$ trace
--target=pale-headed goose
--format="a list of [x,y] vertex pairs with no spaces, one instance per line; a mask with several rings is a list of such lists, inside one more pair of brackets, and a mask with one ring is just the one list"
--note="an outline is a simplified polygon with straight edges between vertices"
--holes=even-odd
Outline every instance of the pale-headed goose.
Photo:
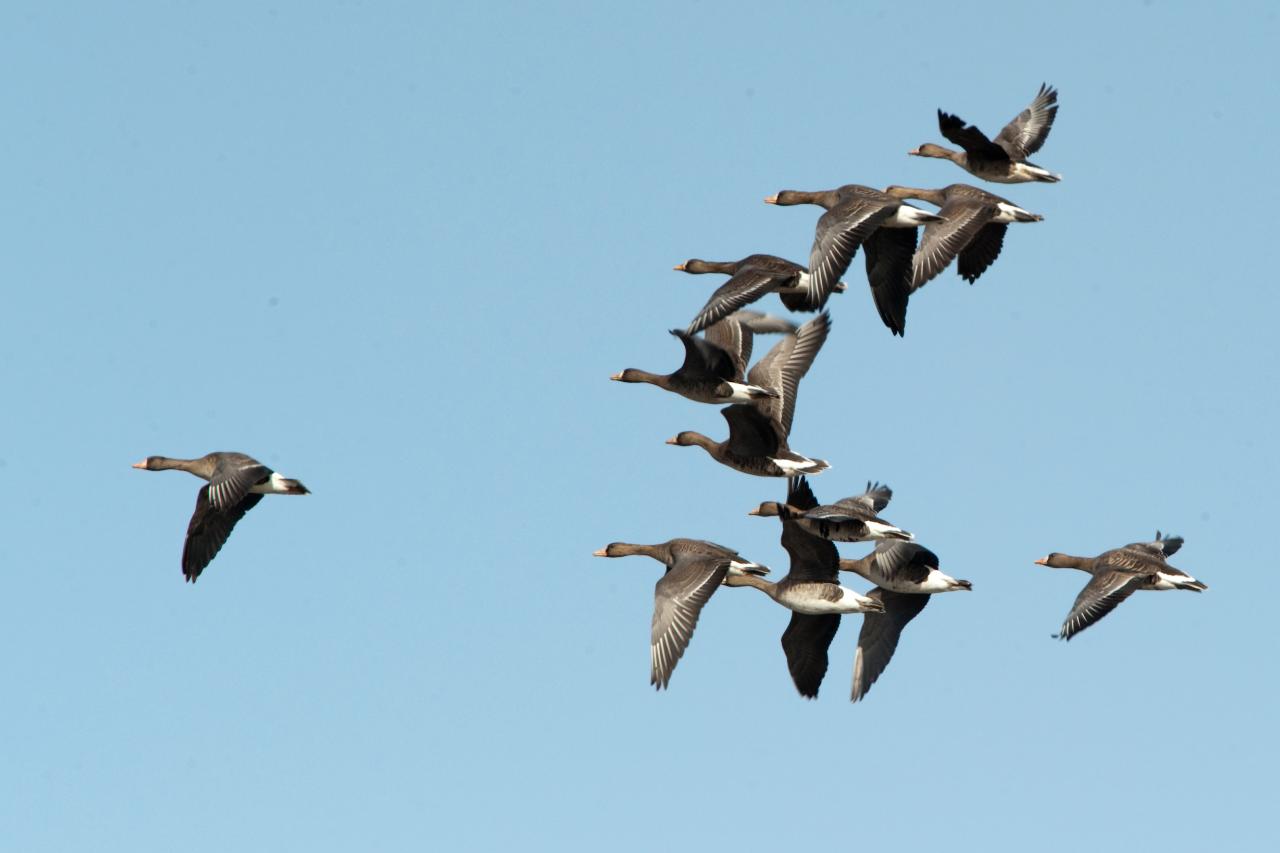
[[925,226],[919,247],[913,256],[910,290],[914,291],[942,272],[958,256],[957,273],[971,284],[998,258],[1009,222],[1042,222],[1043,216],[1032,213],[1000,197],[970,185],[954,184],[941,189],[922,189],[891,185],[886,192],[897,197],[923,200],[939,206],[943,220]]
[[732,402],[746,402],[760,398],[776,396],[778,392],[745,382],[744,374],[753,350],[753,333],[795,332],[795,325],[779,318],[750,311],[740,311],[723,318],[708,328],[702,338],[691,332],[679,330],[669,331],[685,346],[685,359],[681,367],[671,374],[656,374],[633,368],[628,368],[610,377],[614,381],[651,384],[698,402],[721,404]]
[[952,578],[938,569],[939,560],[934,552],[913,542],[880,541],[872,553],[860,559],[840,559],[840,570],[856,573],[878,585],[867,596],[883,604],[883,614],[868,614],[860,632],[854,666],[851,701],[862,699],[890,662],[898,644],[902,630],[928,603],[930,594],[973,589],[969,581]]
[[189,522],[182,557],[182,570],[187,581],[194,582],[222,547],[237,522],[267,494],[303,495],[310,492],[299,480],[285,478],[246,454],[233,452],[214,452],[197,459],[173,459],[161,456],[151,456],[131,467],[147,470],[182,470],[208,481],[198,492],[195,510]]
[[731,405],[721,410],[729,426],[729,438],[721,443],[694,431],[685,431],[668,440],[667,444],[701,447],[719,462],[742,472],[759,476],[792,476],[803,473],[816,474],[828,468],[828,462],[808,458],[790,450],[787,444],[800,380],[806,373],[826,338],[830,327],[830,316],[825,312],[806,323],[793,335],[787,335],[762,359],[752,368],[748,380],[752,384],[776,392],[776,396],[758,399],[751,403]]
[[[777,293],[787,310],[802,312],[819,310],[825,306],[827,294],[819,294],[813,286],[811,277],[805,267],[779,257],[763,254],[754,254],[735,262],[715,262],[698,259],[691,259],[673,268],[678,271],[694,274],[716,273],[729,275],[730,279],[714,291],[687,329],[691,334],[709,326],[722,318],[770,293]],[[842,293],[846,288],[843,282],[837,282],[831,290]]]
[[916,227],[935,221],[941,217],[906,204],[900,199],[870,187],[850,183],[832,190],[813,192],[784,190],[764,201],[778,205],[816,204],[828,211],[819,218],[810,257],[810,288],[823,298],[846,271],[860,246],[865,246],[867,276],[875,304],[883,322],[896,336],[904,333],[911,260],[916,247]]
[[963,148],[965,152],[958,152],[933,144],[925,144],[908,153],[912,155],[948,159],[979,178],[999,183],[1044,182],[1058,182],[1062,177],[1027,161],[1027,157],[1039,150],[1046,139],[1058,111],[1056,90],[1043,83],[1038,93],[1029,106],[1004,127],[993,142],[975,126],[966,124],[959,117],[938,110],[939,129],[944,137]]
[[1090,573],[1092,577],[1079,594],[1057,637],[1066,640],[1100,620],[1134,592],[1140,590],[1160,591],[1177,589],[1199,592],[1208,589],[1206,585],[1180,570],[1168,565],[1166,559],[1180,548],[1184,540],[1180,537],[1162,537],[1158,530],[1154,542],[1134,543],[1088,558],[1054,552],[1034,562],[1039,565],[1055,568],[1072,568]]
[[[828,648],[839,626],[841,613],[882,613],[884,605],[839,584],[839,556],[833,543],[804,531],[795,521],[783,519],[781,542],[791,558],[789,574],[775,584],[756,577],[744,576],[728,579],[726,585],[755,587],[792,612],[791,620],[782,637],[782,644],[792,678],[798,691],[807,698],[815,698],[828,666]],[[789,480],[787,504],[805,509],[818,505],[804,477]]]
[[910,540],[912,535],[876,515],[887,506],[892,496],[892,490],[886,485],[868,482],[866,491],[860,495],[843,499],[832,505],[816,506],[806,510],[772,501],[764,502],[747,514],[755,516],[778,517],[797,522],[806,532],[834,541],[853,542],[877,539],[891,539]]
[[651,630],[651,683],[657,690],[666,688],[676,665],[690,642],[701,611],[718,586],[730,577],[764,575],[770,571],[767,567],[747,560],[733,550],[707,541],[679,538],[652,545],[615,542],[593,553],[599,557],[648,556],[664,564],[667,570],[655,586],[655,599]]

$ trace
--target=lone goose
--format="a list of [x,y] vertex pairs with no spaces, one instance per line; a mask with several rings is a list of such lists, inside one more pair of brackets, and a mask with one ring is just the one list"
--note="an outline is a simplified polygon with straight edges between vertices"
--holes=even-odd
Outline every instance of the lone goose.
[[1079,594],[1057,637],[1067,640],[1104,617],[1136,590],[1162,591],[1176,589],[1200,592],[1209,587],[1188,574],[1167,564],[1166,557],[1176,553],[1184,541],[1180,536],[1164,537],[1157,530],[1155,542],[1133,543],[1090,558],[1073,556],[1055,552],[1034,562],[1039,565],[1055,568],[1074,568],[1090,573],[1092,577]]
[[971,284],[995,261],[1001,250],[1008,223],[1043,221],[1043,216],[1032,213],[1000,197],[970,185],[952,184],[942,189],[934,190],[897,186],[887,187],[886,193],[902,198],[919,199],[939,206],[943,221],[926,225],[919,248],[913,256],[910,288],[913,292],[938,275],[958,256],[957,273]]
[[911,540],[913,535],[876,516],[878,512],[887,506],[892,496],[892,490],[886,485],[868,482],[866,491],[860,495],[843,499],[832,505],[816,506],[807,510],[771,501],[764,502],[747,514],[754,516],[777,517],[795,521],[806,532],[832,541],[855,542],[876,539],[890,539]]
[[234,452],[214,452],[197,459],[174,459],[161,456],[151,456],[131,466],[142,470],[182,470],[208,481],[198,492],[196,506],[188,526],[182,558],[182,569],[186,580],[193,583],[222,547],[237,522],[267,494],[303,495],[310,492],[299,480],[285,478],[246,454]]
[[938,570],[939,559],[934,552],[918,544],[898,541],[880,541],[872,553],[860,559],[840,559],[839,570],[856,573],[878,585],[867,596],[883,604],[884,614],[869,614],[864,621],[859,637],[854,666],[851,701],[856,702],[862,699],[888,665],[896,649],[902,630],[928,603],[930,594],[973,589],[969,581],[952,578]]
[[870,187],[852,184],[825,191],[811,192],[785,190],[765,199],[766,203],[779,205],[816,204],[828,211],[819,218],[810,257],[810,289],[823,300],[848,268],[860,245],[865,246],[867,276],[875,304],[883,322],[896,336],[904,333],[906,308],[909,291],[911,255],[915,252],[918,226],[941,220],[939,216],[906,204],[902,200]]
[[811,459],[790,450],[787,442],[792,422],[798,385],[826,338],[830,327],[830,316],[825,312],[801,326],[795,335],[787,335],[750,371],[748,382],[777,393],[775,397],[759,399],[750,404],[734,404],[721,410],[729,426],[729,438],[721,443],[694,431],[685,431],[668,440],[667,444],[701,447],[719,462],[742,472],[759,476],[792,476],[803,473],[816,474],[830,467],[826,461]]
[[[783,519],[781,542],[791,559],[789,574],[775,584],[756,577],[746,575],[729,579],[726,585],[755,587],[783,606],[793,611],[790,623],[782,637],[782,644],[792,678],[798,691],[807,698],[816,698],[820,685],[828,667],[828,648],[839,626],[841,614],[883,612],[884,604],[840,585],[838,581],[839,556],[833,543],[804,531],[795,521]],[[787,503],[805,510],[818,505],[806,480],[802,476],[789,480]]]
[[651,632],[651,683],[657,690],[666,688],[676,665],[689,643],[701,611],[717,587],[729,577],[763,575],[770,571],[767,567],[744,559],[736,551],[707,541],[679,538],[653,545],[616,542],[594,552],[599,557],[648,556],[666,565],[666,571],[655,587],[655,601]]
[[1026,158],[1040,149],[1046,140],[1058,110],[1056,89],[1043,84],[1029,106],[1004,127],[993,142],[975,126],[967,125],[959,117],[938,110],[939,129],[944,137],[963,148],[964,152],[958,152],[933,144],[925,144],[908,153],[912,155],[948,159],[979,178],[998,183],[1058,182],[1062,177],[1030,162]]
[[[805,267],[779,257],[765,254],[754,254],[735,262],[712,262],[699,259],[691,259],[673,268],[678,271],[694,274],[718,273],[730,275],[730,279],[714,291],[687,329],[691,334],[709,326],[724,317],[772,292],[778,294],[785,307],[791,311],[818,311],[826,305],[826,295],[819,295],[812,286],[812,279]],[[846,291],[844,282],[837,282],[833,287],[834,292]]]
[[681,367],[670,375],[654,374],[640,369],[628,368],[610,377],[614,381],[651,384],[698,402],[721,404],[728,402],[747,402],[761,398],[777,396],[777,392],[757,385],[743,383],[743,375],[753,347],[753,332],[795,332],[795,326],[785,320],[756,312],[743,311],[724,317],[706,330],[704,337],[697,337],[692,331],[670,330],[685,346],[685,359]]

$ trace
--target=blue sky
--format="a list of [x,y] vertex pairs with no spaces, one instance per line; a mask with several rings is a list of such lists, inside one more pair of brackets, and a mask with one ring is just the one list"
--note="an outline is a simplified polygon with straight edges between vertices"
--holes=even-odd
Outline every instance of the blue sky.
[[[775,849],[798,842],[993,850],[1262,849],[1277,841],[1271,809],[1278,700],[1268,587],[1276,463],[1276,290],[1259,258],[1274,238],[1276,9],[1258,2],[1213,10],[1152,1],[1093,10],[1025,3],[985,17],[953,4],[671,5],[617,10],[585,5],[301,4],[7,4],[0,12],[3,203],[0,494],[4,494],[0,836],[12,850],[689,849]],[[657,563],[591,558],[606,542],[708,537],[786,572],[776,522],[745,515],[785,485],[736,473],[664,440],[684,428],[725,435],[717,409],[607,378],[625,366],[672,370],[681,351],[665,330],[688,322],[714,283],[669,271],[686,258],[732,259],[757,251],[805,260],[818,210],[764,206],[766,194],[850,183],[936,187],[970,179],[951,164],[905,156],[937,135],[935,109],[950,109],[994,135],[1044,80],[1060,87],[1062,111],[1038,162],[1066,176],[1061,184],[992,187],[1046,221],[1011,227],[1000,260],[971,288],[948,270],[912,299],[905,340],[880,325],[856,260],[849,293],[832,300],[833,333],[801,389],[792,446],[833,463],[812,485],[828,501],[879,478],[896,490],[891,514],[976,591],[939,597],[907,630],[893,663],[862,704],[846,701],[858,618],[842,625],[819,700],[796,696],[778,642],[788,614],[752,590],[724,590],[712,600],[667,693],[648,688],[648,631]],[[178,555],[198,483],[188,475],[131,470],[144,455],[196,456],[218,448],[248,452],[314,490],[308,499],[270,498],[250,513],[195,588],[182,582]],[[1157,527],[1187,537],[1175,562],[1211,586],[1206,594],[1141,594],[1069,645],[1050,640],[1085,578],[1031,564],[1052,549],[1087,554],[1151,536]]]

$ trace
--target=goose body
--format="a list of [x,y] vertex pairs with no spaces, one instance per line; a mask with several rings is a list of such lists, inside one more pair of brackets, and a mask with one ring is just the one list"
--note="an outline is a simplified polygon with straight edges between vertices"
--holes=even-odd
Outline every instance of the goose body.
[[1062,177],[1026,160],[1043,146],[1058,110],[1056,89],[1043,84],[1033,101],[1017,116],[1005,126],[993,141],[975,126],[967,124],[957,116],[938,110],[939,131],[947,139],[964,150],[956,151],[930,143],[922,145],[908,154],[950,160],[977,177],[998,183],[1058,182]]
[[197,459],[178,459],[159,456],[151,456],[131,466],[142,470],[183,470],[209,482],[198,491],[195,510],[189,522],[181,561],[184,578],[193,584],[225,543],[235,524],[267,494],[303,495],[310,492],[299,480],[284,477],[246,454],[235,452],[213,452]]
[[1168,565],[1166,558],[1176,552],[1185,541],[1180,537],[1164,537],[1157,531],[1155,541],[1131,544],[1104,552],[1096,557],[1086,558],[1054,552],[1034,563],[1052,568],[1072,568],[1089,573],[1092,577],[1079,594],[1056,637],[1067,640],[1099,621],[1133,593],[1140,590],[1164,591],[1177,589],[1198,592],[1209,588],[1185,572]]
[[594,552],[598,557],[648,556],[664,564],[667,570],[655,586],[654,612],[651,627],[651,683],[657,690],[666,688],[676,665],[688,646],[702,609],[718,586],[731,578],[752,577],[768,573],[769,568],[744,558],[734,550],[703,540],[679,538],[651,545],[616,542]]
[[1000,197],[975,187],[963,184],[954,184],[938,190],[893,186],[887,188],[886,192],[897,197],[919,199],[938,205],[942,220],[925,226],[919,247],[913,256],[910,288],[913,292],[938,275],[954,260],[958,258],[957,273],[971,284],[998,258],[1010,222],[1041,222],[1044,217],[1026,210]]
[[795,521],[806,532],[832,541],[849,542],[885,539],[911,540],[913,535],[879,517],[877,513],[887,505],[892,496],[892,490],[883,485],[868,482],[866,491],[860,495],[843,499],[832,505],[817,506],[806,510],[775,502],[762,502],[750,515],[772,517],[780,517]]
[[721,410],[729,427],[729,438],[721,443],[694,431],[685,431],[668,440],[667,444],[701,447],[720,463],[739,471],[757,476],[788,477],[803,473],[816,475],[830,466],[823,460],[813,459],[791,451],[787,444],[800,380],[807,371],[826,338],[830,327],[830,316],[825,311],[792,334],[787,335],[750,371],[749,382],[774,393],[746,404],[733,404]]
[[614,381],[651,384],[698,402],[717,404],[750,402],[757,399],[776,396],[776,392],[745,381],[744,374],[752,352],[754,332],[794,332],[795,327],[786,321],[753,312],[738,312],[722,318],[710,326],[702,337],[688,331],[673,329],[670,333],[681,341],[685,349],[685,358],[680,368],[670,374],[656,374],[633,368],[628,368],[610,377]]
[[[738,261],[720,262],[691,259],[673,268],[691,274],[721,273],[729,275],[730,279],[716,289],[686,330],[695,333],[770,293],[776,293],[789,311],[817,311],[824,307],[829,294],[817,292],[813,278],[805,267],[779,257],[765,254],[754,254]],[[843,292],[847,287],[841,282],[835,282],[830,292]]]
[[939,216],[907,204],[903,200],[870,187],[850,183],[832,190],[812,192],[785,190],[764,200],[777,205],[816,204],[827,210],[818,220],[809,263],[812,290],[824,297],[849,267],[859,247],[865,247],[867,276],[875,304],[883,322],[896,335],[903,335],[911,269],[911,259],[916,247],[916,227],[940,220]]

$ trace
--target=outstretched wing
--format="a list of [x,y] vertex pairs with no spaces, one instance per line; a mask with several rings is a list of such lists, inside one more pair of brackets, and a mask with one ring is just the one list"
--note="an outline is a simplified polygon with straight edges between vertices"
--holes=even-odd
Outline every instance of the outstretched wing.
[[866,593],[868,597],[881,602],[884,607],[884,613],[866,613],[860,633],[855,657],[851,701],[857,702],[862,699],[890,662],[898,644],[902,630],[928,603],[930,596],[926,594],[901,594],[877,587]]
[[214,507],[209,498],[211,485],[205,485],[199,490],[195,510],[189,522],[182,557],[182,570],[187,581],[194,582],[223,546],[237,522],[262,499],[263,495],[254,493],[246,494],[241,501],[226,509]]
[[957,116],[938,110],[938,119],[940,131],[945,138],[961,147],[972,157],[984,160],[999,161],[1009,161],[1009,155],[1005,149],[989,140],[987,136],[975,126],[966,124]]
[[1061,639],[1066,640],[1103,618],[1135,591],[1143,586],[1150,576],[1123,571],[1109,571],[1099,570],[1080,592],[1058,635]]
[[793,284],[798,277],[798,272],[784,273],[755,268],[746,268],[735,274],[715,291],[690,324],[687,331],[694,333],[703,329],[780,287]]
[[1007,224],[991,222],[983,226],[959,253],[957,264],[957,273],[971,284],[998,258],[1007,229]]
[[252,487],[270,477],[272,470],[246,455],[238,453],[220,453],[211,476],[208,498],[210,504],[216,509],[225,510],[239,504],[249,492]]
[[675,667],[688,645],[697,623],[701,610],[723,580],[729,568],[730,559],[686,552],[677,556],[671,568],[655,585],[655,602],[651,631],[651,682],[657,690],[666,688]]
[[938,211],[944,221],[928,223],[925,227],[920,246],[913,259],[911,291],[918,289],[942,272],[958,254],[962,252],[999,211],[994,205],[963,198],[952,198]]
[[903,335],[905,330],[905,317],[911,289],[912,261],[917,246],[917,230],[913,228],[877,228],[864,243],[867,278],[877,310],[884,324],[896,335]]
[[1057,113],[1057,90],[1043,83],[1036,97],[1024,110],[1004,127],[995,139],[995,144],[1003,148],[1008,154],[1010,159],[1023,160],[1040,149],[1047,138]]
[[828,650],[840,624],[840,614],[808,615],[793,611],[788,627],[782,635],[781,642],[793,682],[801,695],[807,698],[816,698],[821,683],[828,668]]
[[893,212],[893,208],[875,199],[855,197],[825,213],[818,221],[809,263],[810,275],[811,304],[822,305],[847,270],[858,248]]

